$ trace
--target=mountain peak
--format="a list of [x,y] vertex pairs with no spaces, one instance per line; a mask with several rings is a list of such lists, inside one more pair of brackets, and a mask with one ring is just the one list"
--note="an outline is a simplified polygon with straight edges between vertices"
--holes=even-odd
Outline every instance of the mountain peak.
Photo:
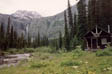
[[21,10],[20,10],[16,11],[16,12],[12,14],[12,16],[17,17],[24,19],[30,19],[41,18],[42,17],[38,12],[34,11]]

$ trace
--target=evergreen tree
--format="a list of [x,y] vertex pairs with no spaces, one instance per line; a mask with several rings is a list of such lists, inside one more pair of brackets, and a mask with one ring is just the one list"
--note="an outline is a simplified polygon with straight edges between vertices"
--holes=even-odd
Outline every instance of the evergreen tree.
[[96,25],[98,25],[98,20],[97,22],[98,17],[97,13],[98,15],[97,10],[97,1],[95,0],[89,0],[88,11],[88,29],[91,30],[92,30],[92,28]]
[[37,48],[37,37],[35,37],[35,39],[33,43],[33,47],[36,48]]
[[10,38],[11,43],[10,41],[10,48],[13,48],[14,46],[14,30],[12,25],[11,29]]
[[40,33],[38,31],[37,43],[38,47],[40,47],[41,43]]
[[100,16],[99,15],[100,19],[100,27],[101,27],[106,30],[107,30],[107,25],[110,25],[112,30],[112,0],[99,0],[100,5],[99,9],[100,7],[100,14],[99,12]]
[[47,36],[45,36],[45,46],[49,46],[49,40]]
[[78,38],[81,39],[84,37],[85,33],[87,33],[87,18],[86,7],[85,0],[80,0],[78,4]]
[[11,27],[11,20],[9,16],[8,21],[7,29],[6,36],[6,48],[8,49],[10,47],[10,43],[11,43],[10,39],[11,35],[10,37]]
[[0,49],[2,49],[3,51],[4,47],[5,39],[5,35],[3,23],[1,23],[0,28]]
[[74,36],[74,28],[73,19],[72,12],[71,8],[70,1],[68,0],[68,22],[70,30],[70,38],[71,40]]
[[18,42],[18,36],[16,31],[14,31],[13,38],[14,38],[13,45],[14,48],[17,48]]
[[68,28],[67,23],[66,12],[65,10],[64,15],[65,24],[65,28],[64,41],[66,50],[69,51],[70,49],[70,41]]
[[28,32],[27,44],[27,47],[30,48],[31,46],[31,38]]
[[44,35],[41,40],[41,46],[48,46],[49,44],[49,40],[47,36],[45,35]]
[[[112,28],[111,23],[112,25],[112,13],[111,12],[112,8],[111,4],[112,6],[112,1],[110,0],[89,0],[88,13],[88,25],[89,27],[87,28],[91,28],[90,29],[96,25],[100,26],[101,27],[106,30],[107,30],[107,25],[110,25]],[[108,11],[108,15],[107,13]]]
[[81,44],[82,48],[82,50],[85,46],[84,47],[85,43],[84,45],[85,42],[83,38],[85,34],[86,34],[88,30],[87,29],[88,25],[87,24],[87,13],[85,0],[80,0],[78,4],[78,32],[77,37],[79,40]]
[[20,39],[20,48],[24,48],[25,46],[24,34],[22,32]]
[[58,52],[59,47],[57,39],[55,42],[55,47]]
[[35,38],[33,45],[34,49],[35,48],[42,46],[43,46],[44,40],[43,42],[43,37],[41,41],[40,33],[38,31],[38,36],[36,37]]
[[17,46],[17,48],[20,48],[18,49],[23,48],[24,48],[24,34],[22,33],[20,37],[19,37],[17,41],[18,41]]
[[75,38],[76,34],[77,36],[77,16],[78,15],[74,14],[74,24],[73,22],[74,26],[73,32]]
[[62,41],[63,43],[62,38],[62,34],[63,33],[59,32],[59,48],[62,48]]

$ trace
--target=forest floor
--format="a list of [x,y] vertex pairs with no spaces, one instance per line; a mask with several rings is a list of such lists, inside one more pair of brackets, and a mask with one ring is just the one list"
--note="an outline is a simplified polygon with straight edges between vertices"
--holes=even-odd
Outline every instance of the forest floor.
[[[32,53],[32,57],[30,58],[26,61],[27,60],[23,60],[18,64],[14,66],[15,65],[13,65],[9,67],[5,66],[7,67],[0,68],[0,74],[112,74],[112,56],[96,56],[96,52],[80,51],[63,52],[61,51],[57,53],[54,53],[48,52],[39,51],[37,52]],[[45,49],[49,49],[51,48],[43,47],[38,49],[41,49],[39,50]]]

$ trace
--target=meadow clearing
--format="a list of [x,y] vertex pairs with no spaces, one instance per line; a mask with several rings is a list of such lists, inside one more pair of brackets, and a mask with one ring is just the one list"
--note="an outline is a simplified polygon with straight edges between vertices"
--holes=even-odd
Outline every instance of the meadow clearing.
[[[26,60],[21,61],[18,65],[9,67],[5,67],[0,69],[0,74],[112,74],[112,58],[111,54],[107,51],[104,51],[100,50],[96,52],[83,51],[78,48],[75,50],[68,52],[62,50],[57,52],[53,51],[52,48],[48,47],[43,47],[35,49],[35,52],[32,52],[32,57],[26,61]],[[34,50],[33,48],[32,50]]]

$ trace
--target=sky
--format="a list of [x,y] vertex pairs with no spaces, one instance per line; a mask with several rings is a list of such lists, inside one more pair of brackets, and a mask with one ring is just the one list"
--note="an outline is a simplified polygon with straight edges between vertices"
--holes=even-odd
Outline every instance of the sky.
[[[69,0],[0,0],[0,13],[7,14],[11,14],[17,11],[18,10],[23,10],[32,11],[36,11],[37,12],[43,16],[51,16],[61,12],[65,9],[67,8],[67,1]],[[75,0],[70,0],[72,6],[73,5],[77,3],[77,1]]]

